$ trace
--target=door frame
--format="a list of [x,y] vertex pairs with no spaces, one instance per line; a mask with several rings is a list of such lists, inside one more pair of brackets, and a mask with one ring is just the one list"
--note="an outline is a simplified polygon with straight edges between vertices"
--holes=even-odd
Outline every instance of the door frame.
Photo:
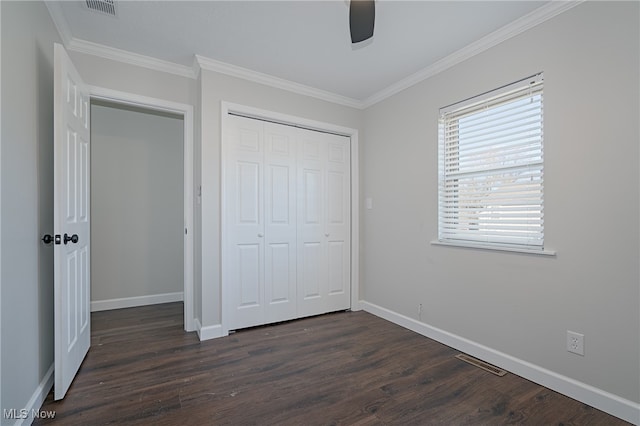
[[194,119],[193,106],[175,102],[89,85],[90,98],[93,99],[113,102],[119,104],[138,107],[150,110],[172,113],[183,117],[183,181],[184,227],[185,231],[183,242],[183,272],[184,329],[189,332],[195,330],[194,311],[194,209],[193,201],[194,197],[193,191],[194,145]]
[[240,115],[245,117],[263,120],[286,125],[345,136],[350,138],[350,152],[351,218],[351,245],[350,307],[352,311],[362,310],[359,295],[359,244],[359,202],[360,198],[359,183],[358,130],[333,124],[281,113],[229,102],[222,100],[221,105],[221,172],[221,239],[220,243],[221,251],[221,318],[222,336],[227,336],[229,332],[229,320],[230,311],[227,303],[229,291],[227,287],[225,278],[226,270],[225,266],[226,260],[225,247],[226,243],[225,232],[227,220],[224,202],[226,194],[226,181],[225,177],[227,150],[226,132],[227,120],[230,114]]

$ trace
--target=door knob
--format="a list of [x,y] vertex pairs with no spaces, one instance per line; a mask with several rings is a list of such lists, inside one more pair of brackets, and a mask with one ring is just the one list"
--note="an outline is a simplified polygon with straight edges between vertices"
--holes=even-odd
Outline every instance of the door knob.
[[77,234],[73,234],[72,236],[67,236],[69,235],[65,233],[64,236],[64,244],[66,245],[69,241],[75,244],[76,243],[79,241],[79,238]]
[[325,233],[325,237],[329,237],[331,235],[329,233]]
[[260,239],[261,237],[262,239],[263,235],[262,233],[258,233],[257,235]]
[[49,234],[45,234],[42,238],[43,243],[48,245],[52,243],[56,244],[57,245],[61,244],[61,235],[57,234],[53,235]]

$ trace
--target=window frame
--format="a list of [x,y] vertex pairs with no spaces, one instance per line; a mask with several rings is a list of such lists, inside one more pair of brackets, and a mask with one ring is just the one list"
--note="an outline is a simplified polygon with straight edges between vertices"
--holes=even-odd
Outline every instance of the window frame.
[[[544,103],[543,99],[544,77],[542,72],[529,77],[442,108],[439,113],[438,140],[438,238],[431,244],[550,255],[555,255],[555,251],[544,249]],[[516,138],[506,143],[498,139],[506,124],[481,125],[490,131],[490,138],[481,144],[492,152],[489,157],[475,154],[465,154],[460,152],[460,138],[464,131],[460,127],[460,120],[477,118],[504,110],[509,113],[507,124],[520,126],[523,119],[514,113],[518,104],[526,105],[527,99],[531,104],[540,103],[531,107],[534,127],[539,126],[528,136],[524,130],[518,131]],[[526,213],[517,212],[517,216],[524,218],[513,221],[517,226],[504,221],[509,216],[508,208],[491,200],[498,192],[493,186],[477,185],[477,177],[482,182],[501,181],[499,189],[507,187],[506,181],[512,179],[506,204],[514,202],[522,195],[517,191],[532,190],[531,198],[522,208]],[[469,210],[468,204],[464,207],[458,206],[471,198],[468,194],[481,195],[483,202],[469,212],[461,213],[464,209]],[[475,216],[487,218],[489,224],[477,225],[463,218]],[[505,168],[518,170],[512,173],[517,178],[511,178]],[[464,169],[459,165],[466,161],[468,165]],[[475,142],[469,142],[466,151],[474,151],[468,147]],[[528,146],[517,149],[522,143]],[[470,141],[472,136],[464,136]],[[531,173],[529,178],[524,172]]]

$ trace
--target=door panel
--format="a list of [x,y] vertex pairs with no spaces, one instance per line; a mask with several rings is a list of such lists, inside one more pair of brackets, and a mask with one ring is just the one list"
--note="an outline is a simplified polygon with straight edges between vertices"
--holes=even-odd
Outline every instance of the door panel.
[[267,258],[272,260],[267,268],[267,274],[266,281],[271,283],[271,289],[268,302],[272,304],[287,303],[291,302],[289,283],[291,279],[290,268],[290,260],[291,256],[289,243],[281,244],[269,244],[268,249]]
[[[262,153],[262,132],[260,126],[256,126],[255,123],[238,123],[239,128],[236,130],[238,134],[236,147],[238,151],[242,151],[258,153]],[[243,120],[239,117],[234,118],[235,122]]]
[[[67,278],[65,283],[66,295],[67,303],[74,305],[77,298],[78,283],[77,274],[78,266],[77,257],[77,253],[74,251],[70,253],[66,253],[66,274]],[[68,309],[64,321],[64,327],[66,327],[67,335],[67,341],[66,350],[70,351],[77,340],[78,336],[77,330],[78,326],[78,322],[76,319],[77,312],[73,311],[72,309]]]
[[267,303],[265,309],[265,322],[274,322],[288,320],[297,317],[296,284],[296,179],[296,151],[295,128],[263,122],[265,139],[264,167],[266,172],[265,181],[265,231],[264,236],[266,240],[265,289]]
[[298,206],[300,218],[297,228],[298,252],[298,280],[299,284],[298,309],[300,316],[307,316],[319,314],[324,312],[324,296],[327,292],[327,281],[326,256],[326,243],[324,233],[325,211],[324,200],[326,193],[326,187],[324,165],[326,161],[326,145],[322,138],[322,133],[298,129],[298,140],[303,148],[298,163],[298,193],[299,201]]
[[263,163],[264,147],[261,122],[243,120],[238,117],[230,117],[226,128],[227,158],[225,171],[226,185],[224,193],[226,230],[225,235],[225,246],[223,250],[223,279],[229,291],[224,295],[229,299],[224,301],[230,317],[230,329],[242,328],[259,324],[264,316],[264,245],[263,198]]
[[270,206],[270,219],[267,223],[274,225],[287,225],[291,224],[289,207],[292,194],[290,192],[290,178],[291,172],[289,167],[284,166],[273,165],[269,167],[269,187],[271,190],[269,193],[270,197],[268,203]]
[[89,153],[89,142],[80,136],[79,152],[80,156],[79,160],[80,162],[80,178],[78,181],[79,186],[78,191],[79,197],[78,201],[79,205],[78,211],[79,215],[78,219],[82,222],[88,221],[88,216],[90,199],[89,188],[89,164],[90,160]]
[[[80,282],[86,285],[79,285],[80,297],[80,301],[90,301],[90,291],[89,250],[89,246],[85,246],[79,251],[80,257]],[[80,324],[81,328],[86,328],[90,326],[90,302],[88,303],[79,303],[80,309]]]
[[[237,296],[239,282],[234,280],[234,276],[251,276],[260,291],[251,293],[256,299],[249,305],[238,303],[245,299],[235,297],[231,302],[229,329],[245,327],[295,318],[297,314],[296,305],[296,200],[295,196],[296,162],[296,151],[295,132],[291,128],[240,117],[231,117],[227,123],[227,165],[225,189],[226,229],[225,235],[229,251],[239,244],[252,244],[256,247],[255,262],[242,264],[232,254],[225,265],[224,284]],[[239,284],[241,288],[248,284],[246,280]]]
[[238,202],[238,216],[237,220],[239,224],[254,225],[259,226],[259,214],[261,213],[260,204],[260,190],[261,176],[260,164],[252,162],[238,161],[236,164],[237,172],[238,192],[237,196]]
[[348,138],[335,135],[325,135],[328,148],[328,156],[326,165],[327,175],[327,219],[325,231],[327,242],[328,292],[326,296],[326,305],[327,311],[346,309],[350,307],[350,235],[351,231],[350,224],[350,202],[351,198],[350,189],[350,161],[349,142]]
[[323,193],[321,170],[304,169],[302,173],[303,214],[302,216],[304,225],[307,226],[321,226],[322,214],[321,202]]
[[[307,302],[311,299],[316,299],[320,298],[322,293],[321,282],[324,281],[322,276],[322,269],[319,264],[322,258],[322,244],[319,242],[304,242],[301,259],[302,271],[300,276],[302,292],[301,291],[302,300]],[[319,300],[315,309],[321,309]],[[304,314],[308,314],[306,311]]]
[[63,47],[55,43],[54,50],[54,230],[56,235],[60,235],[60,243],[54,245],[54,350],[55,386],[54,396],[57,401],[64,397],[90,346],[90,320],[89,316],[90,290],[90,225],[89,192],[90,162],[89,93]]
[[345,184],[347,180],[343,172],[328,172],[328,186],[327,184],[328,192],[327,202],[328,216],[328,224],[335,225],[345,225],[345,216],[346,210],[344,204],[345,201],[344,192],[347,188]]
[[300,182],[299,187],[299,211],[302,218],[298,225],[298,245],[303,248],[298,254],[298,280],[303,291],[298,300],[298,311],[304,315],[312,315],[349,308],[350,304],[350,215],[350,176],[349,139],[345,137],[300,129],[300,139],[304,149],[298,164]]
[[[66,194],[76,194],[76,175],[75,177],[76,168],[72,166],[76,164],[75,156],[77,145],[77,132],[72,128],[67,128],[66,137],[66,164],[71,166],[66,168],[65,172],[66,176],[65,184],[66,186]],[[75,196],[70,196],[66,198],[66,216],[65,221],[70,224],[76,222],[76,208],[75,204],[77,200]],[[66,85],[74,84],[69,79]]]
[[345,269],[344,258],[345,260],[345,244],[341,241],[330,241],[328,244],[328,271],[329,285],[328,294],[332,296],[343,293],[347,290],[344,273]]
[[238,254],[238,267],[239,275],[237,280],[240,297],[239,308],[247,308],[260,306],[262,298],[262,280],[259,274],[260,268],[261,252],[261,246],[258,244],[240,244],[237,246]]

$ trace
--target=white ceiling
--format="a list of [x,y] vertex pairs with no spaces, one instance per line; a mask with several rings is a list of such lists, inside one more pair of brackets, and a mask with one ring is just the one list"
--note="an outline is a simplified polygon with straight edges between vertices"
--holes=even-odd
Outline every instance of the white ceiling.
[[377,0],[375,32],[373,39],[354,46],[350,43],[348,24],[348,4],[347,0],[323,1],[116,1],[117,17],[106,16],[88,9],[84,1],[62,1],[58,3],[71,40],[87,41],[191,67],[196,54],[362,102],[398,82],[444,59],[545,5],[549,1],[405,1]]

